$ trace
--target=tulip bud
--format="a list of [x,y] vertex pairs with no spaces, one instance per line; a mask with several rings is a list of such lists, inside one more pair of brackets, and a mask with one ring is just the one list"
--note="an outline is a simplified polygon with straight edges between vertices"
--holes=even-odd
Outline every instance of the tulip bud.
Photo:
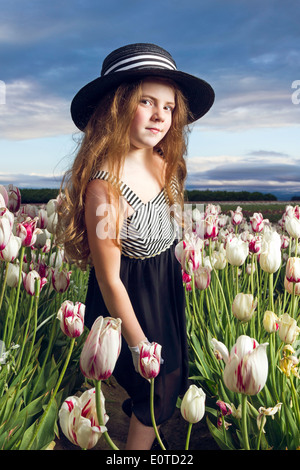
[[288,259],[286,267],[286,277],[289,282],[298,283],[300,282],[300,258],[296,257],[292,257]]
[[232,348],[223,373],[224,382],[228,389],[234,392],[250,395],[255,395],[261,391],[266,382],[268,374],[268,361],[266,351],[267,343],[259,345],[256,340],[244,335],[243,335],[238,338],[236,343]]
[[279,321],[279,326],[278,333],[281,340],[282,341],[287,344],[292,344],[296,339],[300,331],[300,329],[297,325],[297,324],[296,320],[291,317],[286,312],[284,315],[280,316]]
[[242,208],[238,206],[235,211],[230,210],[231,214],[231,221],[233,225],[240,225],[243,219]]
[[196,288],[200,290],[204,290],[209,286],[211,279],[211,268],[208,266],[200,266],[194,273],[194,280]]
[[15,213],[20,209],[21,203],[21,195],[20,191],[17,187],[12,184],[9,184],[7,188],[8,200],[7,206],[10,211],[14,213]]
[[214,257],[214,268],[218,270],[221,270],[225,268],[227,263],[226,254],[223,243],[221,245],[218,251],[214,251],[213,255]]
[[251,294],[238,293],[235,298],[232,305],[232,311],[234,316],[239,320],[243,322],[245,322],[249,321],[252,317],[254,312],[257,305],[257,299],[253,300],[253,295]]
[[8,244],[12,233],[12,228],[10,220],[6,215],[6,214],[2,212],[3,215],[0,216],[0,251],[4,249]]
[[218,220],[217,216],[210,214],[206,216],[204,220],[204,237],[205,239],[214,238],[218,235]]
[[1,251],[0,252],[0,259],[1,259],[7,262],[11,262],[15,260],[18,257],[19,251],[21,247],[21,242],[20,238],[13,235],[13,232],[5,248]]
[[300,238],[300,221],[297,217],[291,216],[293,217],[287,216],[285,220],[285,227],[290,236],[296,239],[296,238]]
[[264,227],[264,221],[263,217],[261,213],[254,213],[252,217],[250,217],[250,223],[253,231],[257,233],[262,231]]
[[200,265],[202,258],[202,254],[203,242],[200,238],[196,237],[190,237],[186,236],[186,238],[177,244],[175,248],[175,255],[177,259],[180,263],[183,270],[188,274],[192,274]]
[[76,301],[75,306],[72,301],[65,300],[62,304],[57,314],[57,319],[60,320],[60,326],[63,333],[72,338],[79,337],[83,333],[84,329],[84,325],[85,305]]
[[[98,421],[95,398],[95,388],[85,391],[80,397],[74,396],[68,397],[63,403],[59,411],[59,423],[63,433],[73,444],[85,449],[91,449],[97,444],[103,432],[107,432],[107,428],[104,425],[100,426]],[[105,411],[105,399],[101,390],[100,397],[103,423],[105,424],[109,419]]]
[[37,279],[39,281],[40,291],[47,282],[47,278],[41,278],[41,277],[37,271],[33,270],[28,273],[29,274],[23,273],[22,274],[23,280],[23,284],[26,291],[29,295],[34,296],[35,294],[35,283]]
[[261,252],[261,237],[259,236],[251,236],[249,242],[249,250],[251,253],[258,254]]
[[52,270],[52,279],[51,277],[53,287],[56,291],[61,293],[65,292],[68,288],[70,283],[70,278],[72,271],[67,271],[66,269],[62,269],[61,271],[57,268],[53,269]]
[[20,269],[18,264],[14,264],[10,263],[8,264],[7,279],[7,284],[8,286],[13,288],[17,287],[19,279],[19,275]]
[[8,194],[6,188],[2,185],[0,185],[0,207],[7,207],[8,201]]
[[226,247],[226,257],[229,263],[234,266],[241,266],[245,261],[249,253],[249,250],[248,243],[241,240],[241,239],[235,237],[227,240]]
[[121,319],[117,319],[109,317],[104,318],[100,315],[95,321],[87,338],[83,347],[80,358],[80,367],[83,374],[88,378],[95,380],[104,380],[111,376],[120,353],[121,347]]
[[139,362],[138,366],[139,372],[145,379],[150,380],[158,375],[160,371],[161,355],[161,348],[163,348],[159,344],[154,342],[150,343],[144,342],[141,346],[140,351],[140,355]]
[[275,273],[279,268],[281,264],[281,240],[280,235],[276,232],[270,232],[265,233],[262,239],[262,244],[260,256],[259,260],[262,270],[268,273]]
[[300,295],[300,282],[295,283],[295,282],[288,281],[288,280],[285,276],[284,281],[284,286],[288,293],[298,295]]
[[265,329],[268,333],[272,333],[277,331],[279,327],[278,320],[279,322],[279,320],[275,313],[271,311],[266,311],[264,315],[263,321],[263,325]]
[[198,388],[197,386],[193,384],[189,388],[186,392],[182,400],[181,405],[181,414],[185,420],[192,424],[199,422],[203,417],[205,413],[205,403],[206,395],[202,388]]

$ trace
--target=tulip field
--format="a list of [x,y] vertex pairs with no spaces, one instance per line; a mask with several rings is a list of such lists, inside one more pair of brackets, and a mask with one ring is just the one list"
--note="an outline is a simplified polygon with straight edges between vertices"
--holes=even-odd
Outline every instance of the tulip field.
[[[179,403],[183,419],[189,422],[186,450],[189,445],[189,436],[196,422],[206,420],[210,432],[221,450],[294,450],[300,448],[300,391],[298,366],[300,349],[299,331],[300,259],[300,213],[298,205],[283,205],[280,217],[271,222],[258,210],[246,216],[241,206],[223,213],[219,204],[208,204],[202,212],[192,206],[185,214],[185,228],[175,252],[182,269],[183,284],[185,291],[191,386]],[[84,328],[85,298],[89,271],[82,271],[66,259],[63,248],[55,243],[58,198],[41,205],[22,204],[19,188],[0,186],[0,450],[31,450],[55,448],[55,441],[61,432],[74,444],[83,449],[93,448],[100,439],[106,439],[112,449],[117,449],[109,436],[109,419],[105,410],[105,398],[101,390],[101,382],[109,377],[118,358],[121,326],[119,319],[103,319],[100,314],[89,336]],[[156,344],[141,347],[139,371],[155,388],[155,377],[159,372],[160,354]],[[101,349],[110,351],[110,357],[102,359],[101,354],[95,355],[95,363],[90,362],[100,337],[110,345]],[[152,358],[150,366],[142,359],[144,355]]]

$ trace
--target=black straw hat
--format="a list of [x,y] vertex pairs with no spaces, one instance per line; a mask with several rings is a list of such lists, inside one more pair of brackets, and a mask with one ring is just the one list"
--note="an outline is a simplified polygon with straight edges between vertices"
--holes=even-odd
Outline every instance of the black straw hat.
[[199,78],[177,70],[175,61],[167,51],[157,45],[144,43],[139,43],[124,46],[110,53],[105,59],[102,66],[101,76],[92,81],[83,87],[76,95],[71,104],[71,112],[72,118],[75,124],[83,132],[87,124],[101,98],[112,89],[116,88],[122,83],[141,79],[148,76],[168,78],[173,80],[179,87],[187,99],[192,117],[191,122],[194,122],[208,112],[214,101],[214,92],[211,86],[205,81]]

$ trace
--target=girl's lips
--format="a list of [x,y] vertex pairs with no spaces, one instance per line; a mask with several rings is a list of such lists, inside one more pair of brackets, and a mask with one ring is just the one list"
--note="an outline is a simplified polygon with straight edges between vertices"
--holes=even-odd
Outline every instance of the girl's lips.
[[155,134],[159,134],[157,133],[161,132],[161,130],[157,128],[148,128],[146,129]]

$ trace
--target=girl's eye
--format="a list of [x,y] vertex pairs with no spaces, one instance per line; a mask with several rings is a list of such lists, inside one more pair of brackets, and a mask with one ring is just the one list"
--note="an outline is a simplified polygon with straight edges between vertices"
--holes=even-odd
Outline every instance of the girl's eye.
[[166,106],[165,109],[170,112],[173,112],[174,108],[171,106]]
[[146,105],[148,106],[151,106],[152,103],[151,102],[149,99],[143,99],[142,98],[141,103]]

